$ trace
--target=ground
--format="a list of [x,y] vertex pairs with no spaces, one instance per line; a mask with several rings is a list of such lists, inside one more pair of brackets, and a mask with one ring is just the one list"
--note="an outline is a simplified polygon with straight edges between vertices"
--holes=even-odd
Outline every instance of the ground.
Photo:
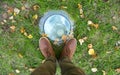
[[[77,66],[81,68],[85,71],[86,75],[120,75],[120,22],[120,0],[0,0],[0,75],[30,75],[32,69],[33,69],[39,66],[44,58],[41,54],[39,50],[39,48],[38,41],[41,36],[39,33],[39,25],[38,27],[39,20],[44,14],[46,12],[52,10],[63,10],[67,12],[74,21],[74,36],[77,40],[77,48],[72,61]],[[88,44],[92,44],[93,46],[94,52],[95,50],[94,56],[89,54]],[[88,21],[92,21],[95,25],[98,24],[98,28],[95,27],[91,25],[88,25]],[[79,39],[84,39],[82,38],[87,37],[87,39],[80,45]],[[56,75],[60,75],[60,68],[57,68],[57,72]],[[78,11],[81,9],[83,10],[82,14]],[[78,7],[78,4],[82,5],[82,8]],[[96,71],[94,72],[90,69],[95,69]]]

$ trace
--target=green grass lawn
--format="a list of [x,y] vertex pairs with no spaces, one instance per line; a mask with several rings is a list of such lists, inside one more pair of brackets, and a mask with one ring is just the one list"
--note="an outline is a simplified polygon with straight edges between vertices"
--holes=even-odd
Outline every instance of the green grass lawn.
[[[86,75],[104,75],[103,71],[107,72],[106,73],[105,75],[120,75],[120,72],[116,72],[115,70],[119,68],[120,68],[120,48],[116,49],[115,45],[119,40],[120,42],[120,0],[69,0],[0,0],[0,75],[30,75],[31,71],[30,72],[30,68],[35,68],[39,66],[44,58],[41,54],[39,50],[39,46],[38,41],[41,36],[39,33],[38,22],[39,24],[39,19],[43,16],[45,12],[52,10],[63,10],[70,14],[70,16],[74,21],[74,35],[78,42],[77,47],[76,53],[74,54],[73,61],[75,65],[81,68],[85,71]],[[96,58],[91,57],[88,53],[88,49],[87,47],[91,42],[95,51],[97,55]],[[12,12],[8,14],[8,17],[2,17],[3,14],[8,12],[7,11],[11,8],[18,8],[20,11],[20,13],[16,15],[11,11]],[[81,18],[78,6],[79,2],[82,6],[84,13],[85,18]],[[87,22],[90,20],[95,24],[99,24],[99,28],[97,29],[93,27],[88,26]],[[34,38],[29,38],[22,33],[20,32],[21,28],[24,28],[26,33],[29,35],[30,33],[33,37]],[[86,37],[88,38],[81,46],[78,40],[82,38]],[[98,71],[94,73],[90,70],[93,68],[97,68]],[[33,10],[33,9],[34,4],[35,5],[39,6],[37,10]],[[35,20],[33,17],[36,14],[40,17]],[[60,75],[60,70],[58,67],[57,74],[55,75]],[[14,16],[14,17],[11,21],[9,18],[10,16]],[[114,26],[118,29],[114,30],[112,29],[112,26]],[[11,26],[15,26],[15,29],[11,30]],[[24,4],[27,9],[20,9],[24,6]],[[16,69],[20,71],[20,73],[16,73]],[[14,18],[15,22],[12,21]],[[6,20],[7,22],[4,21]]]

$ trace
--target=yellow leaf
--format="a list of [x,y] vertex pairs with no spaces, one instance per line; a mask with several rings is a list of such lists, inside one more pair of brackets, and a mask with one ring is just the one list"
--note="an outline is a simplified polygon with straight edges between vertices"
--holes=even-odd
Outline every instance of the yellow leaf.
[[78,8],[81,9],[82,9],[82,5],[80,4],[78,4]]
[[35,16],[34,14],[32,18],[36,20],[37,18],[38,20],[38,15],[36,13]]
[[21,58],[23,58],[22,54],[19,53],[18,56]]
[[98,24],[94,24],[94,26],[97,30],[99,26]]
[[67,6],[61,6],[61,8],[66,9],[67,9]]
[[22,27],[20,30],[21,33],[24,33],[25,32],[25,28]]
[[89,49],[88,54],[91,55],[95,55],[95,53],[94,49]]
[[112,30],[117,30],[119,29],[115,26],[112,26]]
[[30,33],[27,37],[30,39],[33,38],[33,37]]
[[56,38],[53,44],[56,45],[58,45],[59,40],[60,39]]

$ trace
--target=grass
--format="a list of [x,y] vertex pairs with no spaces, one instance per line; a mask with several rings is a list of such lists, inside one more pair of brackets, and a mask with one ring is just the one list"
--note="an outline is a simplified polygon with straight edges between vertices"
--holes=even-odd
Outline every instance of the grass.
[[[12,23],[11,20],[7,19],[7,23],[3,24],[5,25],[0,24],[0,75],[9,75],[10,73],[14,73],[14,75],[30,75],[29,67],[30,68],[34,68],[39,66],[44,58],[43,57],[39,51],[38,41],[41,36],[39,32],[38,24],[39,20],[44,14],[46,12],[50,10],[63,10],[69,13],[71,17],[74,21],[75,22],[74,27],[75,25],[74,34],[76,39],[78,40],[83,37],[86,36],[88,37],[87,41],[84,42],[81,46],[78,41],[78,43],[75,55],[73,61],[76,66],[80,67],[85,71],[86,75],[103,75],[102,69],[103,70],[108,74],[105,75],[120,75],[120,73],[116,72],[115,69],[120,68],[120,62],[119,64],[120,54],[120,49],[116,50],[115,48],[115,44],[119,39],[120,41],[120,25],[119,27],[120,21],[120,1],[118,0],[108,0],[108,2],[105,2],[105,0],[62,0],[27,0],[25,1],[29,4],[27,5],[30,6],[29,12],[25,11],[21,11],[18,15],[14,17],[16,21],[15,23]],[[9,7],[15,7],[20,9],[23,5],[23,3],[22,2],[26,0],[23,0],[2,0],[0,4],[0,14],[2,15],[8,9],[3,9],[2,6],[7,3]],[[88,51],[87,44],[92,43],[95,50],[97,54],[97,58],[92,58],[88,53]],[[99,24],[99,28],[98,29],[92,28],[91,27],[89,32],[88,28],[87,21],[90,20],[94,22]],[[31,39],[29,39],[20,32],[21,27],[24,27],[27,32],[28,33],[32,35],[34,37]],[[77,4],[81,3],[83,7],[85,18],[80,18],[79,14],[79,10]],[[39,10],[35,11],[33,11],[31,7],[36,4],[40,6]],[[31,18],[34,14],[38,14],[40,18],[39,19],[35,21]],[[9,27],[13,25],[16,26],[15,32],[11,32]],[[112,31],[112,26],[115,26],[119,29],[116,31]],[[91,70],[91,68],[95,68],[94,67],[98,69],[98,71],[94,73]],[[60,75],[60,70],[58,67],[57,75]],[[20,72],[21,73],[16,73],[15,71],[17,68]],[[61,6],[67,6],[67,9],[61,8]],[[23,57],[22,59],[19,55],[20,53]],[[0,18],[1,22],[4,19]]]

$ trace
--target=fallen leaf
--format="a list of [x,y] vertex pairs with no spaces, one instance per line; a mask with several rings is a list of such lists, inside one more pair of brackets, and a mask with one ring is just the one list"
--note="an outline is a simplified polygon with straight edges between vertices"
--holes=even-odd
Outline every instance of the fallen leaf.
[[34,38],[33,37],[30,33],[27,37],[30,39]]
[[16,75],[14,73],[10,73],[7,75]]
[[82,9],[82,5],[80,4],[78,4],[78,8],[81,9]]
[[97,72],[98,71],[97,68],[91,68],[92,73],[93,72]]
[[115,69],[116,72],[119,73],[120,73],[120,68]]
[[97,30],[99,26],[98,24],[94,24],[94,26]]
[[4,23],[8,22],[6,21],[8,20],[3,20]]
[[10,25],[11,32],[14,32],[16,27],[13,25],[11,27]]
[[20,53],[17,55],[21,58],[23,58],[22,54]]
[[34,68],[29,68],[29,71],[32,72],[36,69]]
[[88,21],[88,25],[94,24],[93,23],[93,22],[89,20]]
[[102,69],[103,75],[106,75],[106,72],[103,70]]
[[25,10],[26,9],[24,5],[23,7],[22,5],[21,10]]
[[48,35],[44,33],[42,35],[41,33],[42,37],[48,37]]
[[19,14],[20,10],[18,8],[14,8],[14,12],[15,14],[13,15],[18,14]]
[[117,30],[119,29],[115,26],[112,26],[112,30]]
[[42,64],[43,63],[47,60],[42,60]]
[[24,32],[24,35],[27,36],[28,36],[27,32]]
[[92,44],[88,44],[88,48],[91,49],[92,49],[93,45]]
[[67,37],[68,36],[64,35],[63,34],[62,39],[65,43],[67,41]]
[[83,18],[84,18],[84,14],[80,14],[80,17]]
[[84,37],[83,40],[86,41],[87,39],[87,37]]
[[35,20],[37,20],[38,19],[38,15],[36,13],[35,16],[34,14],[32,18]]
[[9,19],[12,20],[13,20],[13,16],[10,16]]
[[88,52],[89,55],[95,55],[96,54],[94,50],[95,49],[89,49]]
[[66,9],[67,9],[67,6],[61,6],[61,8]]
[[8,14],[12,14],[14,10],[12,7],[9,7],[7,11]]
[[20,73],[20,72],[17,68],[15,71],[16,73]]
[[41,7],[38,5],[33,5],[33,10],[35,11],[39,9]]
[[84,41],[83,39],[79,39],[80,46],[81,45],[85,42]]
[[56,45],[58,45],[59,39],[57,38],[55,39],[53,44]]
[[22,27],[20,30],[21,33],[24,33],[25,32],[25,28]]
[[4,22],[1,22],[2,25],[4,25]]
[[81,15],[82,13],[83,15],[83,9],[79,9]]

